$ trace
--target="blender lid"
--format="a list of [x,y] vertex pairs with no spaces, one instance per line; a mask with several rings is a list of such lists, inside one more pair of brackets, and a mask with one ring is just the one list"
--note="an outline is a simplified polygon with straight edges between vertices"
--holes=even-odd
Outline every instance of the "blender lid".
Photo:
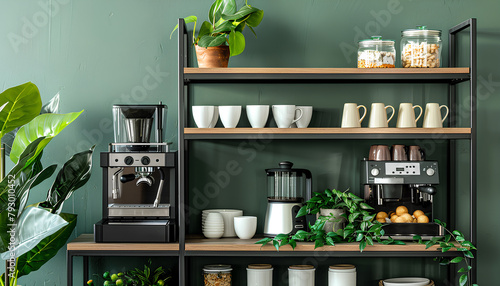
[[113,108],[118,108],[125,117],[126,118],[152,118],[156,110],[167,109],[168,107],[160,102],[159,104],[155,105],[137,105],[117,104],[113,105]]
[[288,172],[300,174],[304,173],[306,174],[310,173],[310,171],[306,169],[292,169],[293,163],[289,161],[284,161],[279,163],[280,168],[277,168],[265,169],[268,175],[272,175],[275,173]]
[[421,25],[414,29],[407,29],[402,31],[402,36],[410,37],[417,36],[437,36],[437,37],[441,36],[441,30],[428,30],[426,25]]

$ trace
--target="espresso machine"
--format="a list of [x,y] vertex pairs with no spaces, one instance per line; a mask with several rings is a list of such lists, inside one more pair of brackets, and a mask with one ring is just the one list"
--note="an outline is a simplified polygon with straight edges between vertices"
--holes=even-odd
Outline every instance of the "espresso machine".
[[410,214],[417,210],[422,210],[429,218],[430,223],[390,223],[384,226],[385,235],[402,239],[413,239],[413,235],[419,235],[425,239],[444,235],[444,229],[437,224],[433,223],[433,197],[437,192],[435,185],[439,184],[439,173],[437,161],[375,161],[365,159],[361,161],[361,182],[363,185],[365,202],[374,208],[376,212],[383,211],[387,213],[394,210],[399,206],[403,205],[408,209]]
[[311,171],[304,169],[293,169],[293,163],[286,161],[279,163],[279,168],[266,169],[268,185],[268,202],[265,221],[264,232],[264,236],[273,236],[283,233],[295,233],[299,230],[306,230],[307,225],[305,216],[297,218],[296,216],[303,205],[304,200],[309,200],[312,195],[312,180]]
[[109,152],[100,152],[100,163],[103,173],[102,220],[94,225],[94,237],[96,242],[177,242],[176,204],[177,200],[177,153],[168,151],[168,144],[164,142],[164,130],[167,107],[160,102],[158,105],[113,105],[114,143],[109,144]]

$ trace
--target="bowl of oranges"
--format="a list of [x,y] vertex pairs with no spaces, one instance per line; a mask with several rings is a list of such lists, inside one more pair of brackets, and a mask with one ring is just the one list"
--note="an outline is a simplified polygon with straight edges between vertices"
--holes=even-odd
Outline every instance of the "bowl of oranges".
[[422,210],[415,210],[412,215],[408,211],[407,207],[401,205],[397,207],[395,211],[391,211],[387,213],[383,211],[378,212],[376,216],[376,220],[382,223],[429,223],[429,217],[425,215]]

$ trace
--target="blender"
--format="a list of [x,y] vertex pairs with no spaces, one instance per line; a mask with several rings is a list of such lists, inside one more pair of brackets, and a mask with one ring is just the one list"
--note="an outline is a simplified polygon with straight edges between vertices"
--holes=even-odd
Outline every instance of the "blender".
[[279,168],[266,169],[268,185],[268,203],[265,221],[264,231],[264,235],[269,236],[273,236],[283,233],[295,233],[299,230],[306,230],[306,220],[305,216],[297,218],[296,216],[298,212],[303,205],[303,202],[309,200],[312,195],[312,176],[310,171],[305,169],[293,169],[293,163],[287,161],[279,163]]

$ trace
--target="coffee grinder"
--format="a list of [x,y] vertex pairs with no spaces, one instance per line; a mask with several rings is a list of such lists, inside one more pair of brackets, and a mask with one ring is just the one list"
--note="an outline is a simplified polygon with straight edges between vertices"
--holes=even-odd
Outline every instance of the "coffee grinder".
[[384,226],[385,236],[391,236],[398,239],[408,239],[412,240],[414,235],[419,235],[425,239],[444,235],[444,229],[437,224],[433,223],[433,197],[437,191],[435,187],[439,182],[438,161],[371,161],[365,159],[361,161],[361,182],[365,191],[364,198],[366,203],[372,206],[376,212],[383,211],[387,213],[395,210],[398,206],[402,205],[408,208],[410,214],[417,210],[422,210],[429,218],[430,223],[391,223]]
[[[167,107],[160,102],[158,105],[113,105],[114,138],[115,142],[109,145],[109,151],[100,153],[100,161],[103,172],[103,188],[102,207],[103,219],[94,225],[94,237],[96,242],[175,242],[177,238],[176,206],[177,198],[177,164],[176,153],[168,151],[168,144],[164,142],[164,130]],[[149,140],[154,129],[154,137]]]
[[299,230],[306,230],[307,225],[305,216],[297,218],[296,216],[303,204],[305,198],[306,201],[310,199],[312,195],[312,180],[311,171],[304,169],[292,169],[293,163],[286,161],[279,163],[279,168],[266,169],[268,185],[268,203],[265,221],[264,231],[264,235],[269,236],[273,236],[283,233],[295,233]]

